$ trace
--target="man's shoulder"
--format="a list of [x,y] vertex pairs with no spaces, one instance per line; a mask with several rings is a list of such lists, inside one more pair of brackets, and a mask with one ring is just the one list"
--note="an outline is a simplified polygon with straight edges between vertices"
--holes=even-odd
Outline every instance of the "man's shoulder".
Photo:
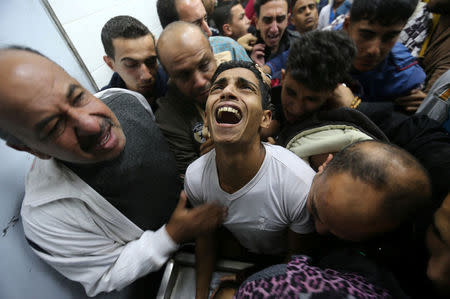
[[185,175],[185,185],[187,185],[187,188],[192,191],[197,188],[201,188],[203,186],[204,180],[209,180],[213,177],[210,175],[206,175],[204,174],[215,170],[215,148],[209,152],[201,156],[191,163],[187,168]]
[[25,187],[26,191],[24,198],[23,205],[38,206],[63,198],[74,197],[82,191],[78,188],[84,182],[80,180],[77,175],[60,162],[53,158],[48,160],[43,160],[36,157],[26,177]]
[[224,45],[228,45],[231,47],[235,47],[233,46],[239,45],[236,41],[229,37],[223,36],[210,36],[209,39],[210,44],[213,45],[219,44]]
[[214,163],[215,155],[215,149],[212,149],[212,150],[198,158],[189,165],[186,171],[186,178],[199,177],[200,177],[203,172],[207,167],[211,167]]
[[120,103],[127,106],[132,105],[142,105],[145,109],[150,115],[154,121],[154,115],[152,110],[148,102],[142,94],[126,89],[120,88],[110,88],[99,92],[95,94],[95,98],[96,97],[104,102],[108,107],[113,103],[117,104]]
[[223,36],[209,36],[209,42],[213,50],[213,53],[216,55],[223,52],[230,51],[231,57],[234,60],[251,61],[244,48],[237,42],[231,38]]
[[102,88],[101,87],[101,91],[111,88],[126,88],[125,82],[123,80],[117,72],[114,72],[108,84]]
[[416,65],[418,65],[418,61],[417,60],[409,51],[404,45],[398,42],[397,42],[391,50],[389,54],[388,61],[389,64],[398,72],[404,71]]
[[177,120],[192,118],[190,117],[198,114],[193,100],[183,96],[173,84],[168,84],[168,90],[165,96],[157,99],[158,108],[155,113],[156,118],[157,122],[165,121],[170,119],[172,120],[179,119]]
[[293,153],[287,149],[281,146],[264,143],[266,151],[270,153],[272,159],[274,160],[278,167],[291,171],[296,174],[301,173],[306,174],[310,174],[314,175],[314,171],[301,159]]

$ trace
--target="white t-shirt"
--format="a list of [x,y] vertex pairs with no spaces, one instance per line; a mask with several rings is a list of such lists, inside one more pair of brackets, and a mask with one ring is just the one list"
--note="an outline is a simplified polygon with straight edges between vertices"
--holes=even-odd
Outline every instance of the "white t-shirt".
[[231,195],[220,188],[215,159],[215,149],[209,152],[192,163],[187,169],[185,179],[185,190],[189,199],[194,206],[210,201],[217,201],[228,207],[228,216],[223,225],[231,231],[244,247],[253,252],[268,254],[279,254],[287,251],[286,229],[289,228],[296,233],[305,234],[314,231],[313,225],[306,207],[307,196],[315,173],[305,162],[289,151],[282,147],[264,143],[266,154],[262,165],[257,174],[243,187]]

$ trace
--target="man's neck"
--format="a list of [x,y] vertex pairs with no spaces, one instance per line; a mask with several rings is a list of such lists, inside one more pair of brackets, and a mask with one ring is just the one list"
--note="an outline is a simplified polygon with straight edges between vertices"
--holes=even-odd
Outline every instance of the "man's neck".
[[265,148],[258,138],[258,142],[255,142],[247,146],[236,145],[224,146],[216,145],[216,161],[219,183],[223,190],[231,194],[237,191],[247,184],[258,172],[265,158]]

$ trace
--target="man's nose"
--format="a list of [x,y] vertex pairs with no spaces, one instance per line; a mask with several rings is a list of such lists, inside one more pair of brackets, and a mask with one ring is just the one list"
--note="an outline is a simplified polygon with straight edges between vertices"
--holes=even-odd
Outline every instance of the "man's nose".
[[205,33],[208,37],[212,36],[212,33],[206,21],[207,20],[203,20],[201,24],[201,28]]
[[72,111],[68,112],[69,121],[74,128],[78,135],[79,136],[88,136],[98,134],[101,129],[99,121],[99,117],[90,114],[86,112],[81,109],[72,109]]
[[221,99],[226,100],[233,100],[237,99],[235,92],[235,88],[230,84],[229,84],[222,90]]
[[369,44],[367,49],[366,52],[369,56],[379,56],[381,52],[380,47],[381,49],[381,40],[377,38],[376,38]]
[[139,73],[139,79],[143,81],[150,80],[152,77],[152,75],[149,67],[144,63],[143,62],[140,66]]
[[268,30],[272,33],[274,33],[278,32],[278,28],[276,20],[274,20],[270,25],[270,29]]
[[203,73],[199,71],[195,71],[193,76],[194,82],[194,87],[197,88],[203,89],[209,82],[209,80],[205,77]]

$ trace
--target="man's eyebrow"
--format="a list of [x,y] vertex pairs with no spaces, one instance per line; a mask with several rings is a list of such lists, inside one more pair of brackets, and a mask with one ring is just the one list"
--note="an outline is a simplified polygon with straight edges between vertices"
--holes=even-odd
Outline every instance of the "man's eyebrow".
[[240,84],[247,84],[252,86],[257,90],[258,90],[258,86],[252,82],[242,77],[238,77],[237,81],[239,85]]
[[217,80],[212,84],[214,85],[222,85],[227,83],[228,81],[229,80],[225,77],[223,78],[221,78]]
[[401,33],[401,30],[395,30],[387,32],[386,36],[387,35],[397,35]]
[[81,88],[81,86],[77,84],[72,84],[74,83],[70,84],[66,95],[66,99],[69,100],[72,98],[73,94],[76,89]]
[[[40,132],[46,127],[48,123],[52,121],[54,119],[60,116],[58,115],[50,115],[52,116],[47,117],[36,124],[34,127],[35,130],[38,134],[40,137]],[[40,138],[40,140],[46,139],[44,138]]]
[[124,57],[119,60],[121,61],[128,60],[134,62],[138,62],[138,60],[128,57]]
[[376,33],[372,30],[363,28],[359,28],[359,32],[371,33],[373,34]]

